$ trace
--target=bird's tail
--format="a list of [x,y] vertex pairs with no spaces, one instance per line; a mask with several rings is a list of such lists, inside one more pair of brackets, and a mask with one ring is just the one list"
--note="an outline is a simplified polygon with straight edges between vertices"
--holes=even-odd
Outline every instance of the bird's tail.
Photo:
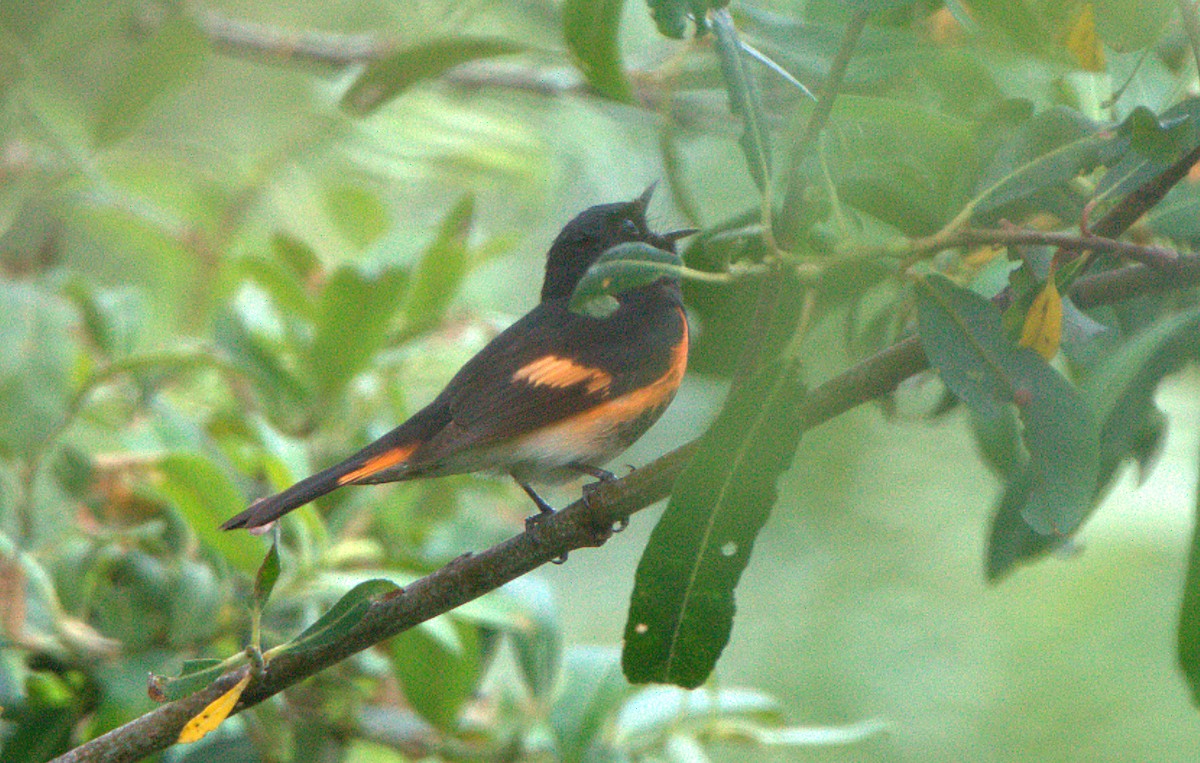
[[409,457],[424,441],[430,428],[427,416],[418,415],[346,460],[308,477],[277,494],[256,500],[244,511],[231,518],[221,525],[222,530],[251,529],[265,526],[291,511],[344,485],[399,481],[417,475],[408,473],[406,468]]

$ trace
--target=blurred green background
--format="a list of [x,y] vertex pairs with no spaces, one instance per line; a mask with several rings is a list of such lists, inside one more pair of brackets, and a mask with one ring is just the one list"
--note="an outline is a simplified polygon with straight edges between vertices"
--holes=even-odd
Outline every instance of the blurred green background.
[[[562,4],[547,2],[226,2],[178,7],[170,3],[37,0],[0,3],[0,211],[4,307],[14,316],[4,362],[6,388],[0,494],[6,577],[2,690],[9,732],[51,708],[78,710],[75,742],[146,711],[145,673],[173,674],[184,657],[230,655],[246,641],[245,583],[266,542],[213,534],[222,512],[378,435],[428,400],[489,335],[535,304],[545,250],[560,226],[588,205],[631,198],[661,180],[650,216],[654,227],[711,226],[759,206],[707,43],[661,38],[640,2],[624,7],[618,42],[637,100],[619,104],[588,91],[562,40]],[[779,701],[778,725],[835,726],[880,719],[886,730],[846,746],[763,746],[705,737],[718,760],[1041,761],[1187,761],[1200,759],[1200,717],[1175,666],[1175,629],[1196,499],[1200,377],[1195,368],[1170,378],[1157,397],[1170,422],[1160,460],[1142,485],[1130,466],[1071,551],[1022,569],[993,587],[983,583],[984,543],[1000,485],[982,464],[961,410],[929,422],[923,415],[940,393],[930,377],[905,385],[890,411],[871,404],[807,432],[739,590],[737,624],[713,685],[752,688]],[[1196,85],[1176,67],[1182,36],[1170,4],[1114,2],[1101,15],[1101,33],[1146,16],[1144,40],[1127,28],[1105,74],[1091,74],[978,15],[987,43],[930,54],[931,24],[963,4],[883,3],[855,87],[876,88],[945,114],[947,135],[965,123],[983,145],[997,105],[1019,95],[1039,110],[1066,104],[1094,117],[1124,117],[1135,104],[1161,111]],[[514,533],[529,508],[523,494],[497,479],[466,477],[430,484],[368,488],[324,506],[328,531],[308,512],[290,531],[274,636],[283,639],[334,598],[318,582],[375,569],[410,576]],[[660,509],[652,509],[601,549],[572,552],[569,563],[535,573],[552,590],[564,645],[619,646],[637,561]],[[339,100],[361,69],[300,59],[308,45],[345,50],[365,40],[399,46],[475,36],[517,41],[523,52],[434,73],[363,118],[339,110]],[[311,309],[332,273],[353,262],[366,283],[392,267],[407,290],[358,368],[322,393],[305,376],[305,350],[316,335],[349,342]],[[113,559],[202,572],[206,622],[185,634],[135,619],[182,596],[176,588],[147,605]],[[724,399],[726,380],[692,373],[666,417],[618,462],[640,465],[702,433]],[[815,385],[857,361],[841,334],[846,307],[823,312],[803,347],[805,374]],[[939,183],[955,184],[949,169],[910,176],[867,155],[865,168],[954,210]],[[846,13],[836,2],[735,5],[840,28]],[[776,81],[765,88],[777,135],[794,135],[804,99]],[[821,237],[850,233],[872,240],[882,225],[835,207],[818,222]],[[223,19],[273,49],[263,54],[213,43]],[[181,452],[211,465],[212,479],[186,481],[160,460]],[[978,3],[1056,21],[1066,3]],[[276,705],[246,723],[262,751],[281,712]],[[919,144],[946,165],[983,163],[944,144]],[[1097,106],[1128,73],[1134,94],[1110,113]],[[351,760],[394,760],[399,753],[350,745]],[[792,33],[760,20],[757,28],[784,51]],[[697,750],[666,746],[645,759],[687,760]],[[184,512],[180,494],[230,497]],[[233,753],[210,749],[211,760],[253,760],[244,743]],[[574,499],[577,485],[546,493],[556,506]],[[342,674],[379,678],[378,666],[357,664]],[[837,35],[819,47],[815,68],[827,65]],[[56,682],[44,697],[28,687],[52,673]],[[539,716],[517,700],[504,718]],[[354,697],[366,705],[388,692],[377,687]]]

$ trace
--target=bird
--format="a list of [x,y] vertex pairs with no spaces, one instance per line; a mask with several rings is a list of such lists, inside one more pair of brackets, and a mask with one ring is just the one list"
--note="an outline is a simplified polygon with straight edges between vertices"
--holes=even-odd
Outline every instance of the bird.
[[616,295],[616,309],[605,317],[576,313],[569,308],[570,296],[587,270],[608,248],[627,242],[640,242],[674,253],[676,241],[697,231],[691,228],[662,233],[651,232],[645,216],[656,185],[652,184],[633,201],[592,205],[564,226],[548,250],[539,304],[495,337],[460,368],[434,400],[403,423],[340,462],[303,479],[279,493],[259,499],[221,525],[223,531],[243,528],[263,532],[286,513],[338,488],[484,471],[510,475],[539,509],[532,521],[555,511],[531,485],[561,483],[582,475],[609,482],[615,476],[601,467],[626,449],[659,418],[674,396],[686,371],[690,334],[679,279],[670,275]]

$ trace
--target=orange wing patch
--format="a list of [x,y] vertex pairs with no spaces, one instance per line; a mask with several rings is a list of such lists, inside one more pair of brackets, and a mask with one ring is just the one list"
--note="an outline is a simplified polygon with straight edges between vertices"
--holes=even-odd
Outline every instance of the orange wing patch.
[[586,384],[586,391],[590,393],[605,392],[612,383],[612,375],[600,369],[581,365],[569,359],[553,355],[547,355],[520,368],[513,375],[513,380],[526,382],[535,386],[548,386],[556,388],[568,387],[580,384]]
[[418,444],[412,444],[404,447],[394,448],[369,459],[360,467],[337,479],[338,486],[349,484],[365,477],[370,476],[386,469],[400,464],[407,460]]
[[654,409],[660,409],[670,402],[679,386],[686,371],[689,345],[686,319],[684,319],[684,331],[681,339],[672,351],[671,364],[663,375],[649,384],[607,401],[573,417],[528,434],[518,440],[518,453],[524,456],[541,453],[558,453],[566,449],[573,449],[582,457],[590,457],[595,447],[609,438],[621,423],[631,421]]

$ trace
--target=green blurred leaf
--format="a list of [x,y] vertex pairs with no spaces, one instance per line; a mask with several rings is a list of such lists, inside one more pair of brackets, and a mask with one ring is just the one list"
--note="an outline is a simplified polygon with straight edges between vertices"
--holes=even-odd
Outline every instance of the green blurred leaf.
[[1177,660],[1191,693],[1194,704],[1200,706],[1200,484],[1195,489],[1195,519],[1181,605],[1177,635]]
[[77,348],[73,339],[77,319],[67,303],[29,284],[0,281],[0,387],[0,454],[30,455],[61,427],[68,414],[72,393],[71,372]]
[[179,562],[169,597],[170,601],[169,643],[176,648],[184,648],[205,642],[214,637],[221,627],[221,609],[226,600],[226,588],[207,564],[185,558]]
[[652,283],[665,276],[678,276],[682,269],[682,260],[677,254],[640,242],[628,242],[609,248],[589,267],[576,286],[571,296],[569,306],[572,311],[596,317],[607,317],[617,308],[614,296]]
[[504,39],[461,35],[422,42],[399,50],[386,57],[372,62],[356,79],[341,100],[341,107],[355,116],[366,116],[416,83],[435,78],[451,68],[470,61],[515,53],[523,49],[519,43]]
[[466,193],[450,210],[443,219],[435,239],[422,254],[418,263],[410,276],[401,311],[402,323],[401,341],[421,334],[440,325],[450,304],[457,295],[467,271],[469,250],[468,245],[474,218],[474,196]]
[[981,296],[957,287],[941,276],[933,276],[918,282],[917,296],[921,337],[932,367],[937,368],[947,386],[980,417],[992,418],[1001,415],[1005,407],[1015,404],[1024,427],[1023,439],[1029,458],[1021,471],[1028,479],[1011,478],[1001,505],[1020,505],[1020,513],[1034,530],[1043,534],[1070,534],[1091,509],[1099,467],[1098,431],[1093,413],[1081,396],[1034,352],[1016,346],[1004,335],[998,310]]
[[561,690],[550,712],[549,720],[556,740],[555,759],[564,763],[578,763],[590,759],[589,751],[621,702],[629,693],[629,684],[622,678],[617,650],[604,647],[588,647],[576,646],[567,652],[564,664]]
[[743,54],[739,33],[728,11],[723,8],[713,12],[711,17],[716,40],[716,49],[729,98],[729,107],[731,112],[742,119],[744,130],[738,141],[746,158],[749,172],[761,194],[767,191],[771,174],[771,155],[770,138],[765,121],[762,99],[757,81]]
[[353,377],[366,368],[370,360],[386,342],[392,319],[398,309],[401,294],[407,280],[406,274],[398,267],[384,266],[368,269],[347,263],[335,270],[321,294],[315,327],[315,335],[308,353],[309,366],[320,400],[326,403],[337,398]]
[[254,587],[254,607],[260,611],[265,607],[280,573],[281,566],[277,545],[277,539],[273,538],[271,545],[256,573]]
[[616,729],[625,745],[634,749],[644,748],[667,735],[674,728],[707,721],[714,724],[723,724],[733,720],[778,724],[783,718],[782,708],[778,700],[762,692],[740,689],[727,689],[690,691],[675,687],[655,686],[638,690],[622,707],[616,721]]
[[309,392],[289,367],[278,344],[255,329],[242,311],[224,310],[215,317],[212,331],[215,342],[233,364],[253,382],[254,389],[262,398],[270,415],[277,420],[288,421],[306,408],[310,396]]
[[250,534],[242,532],[223,532],[218,528],[221,523],[244,508],[244,500],[229,478],[206,457],[190,453],[174,453],[164,458],[157,466],[162,478],[156,488],[182,515],[204,545],[218,553],[237,569],[252,574],[258,569],[262,551],[262,542]]
[[424,628],[412,628],[391,639],[388,645],[388,653],[394,674],[400,683],[406,698],[416,712],[442,732],[454,731],[462,707],[477,686],[483,670],[480,633],[476,626],[450,618],[450,623],[457,637],[457,648],[452,648],[433,636]]
[[1090,0],[1095,3],[1096,31],[1105,44],[1117,50],[1125,52],[1142,49],[1152,45],[1161,38],[1165,26],[1170,20],[1176,5],[1168,0]]
[[590,87],[600,94],[617,101],[628,103],[633,101],[632,91],[623,71],[619,47],[619,28],[625,0],[566,0],[562,8],[564,39],[572,56]]
[[7,763],[42,763],[70,749],[72,731],[83,713],[82,698],[77,695],[79,687],[72,687],[65,677],[46,671],[40,671],[30,676],[27,682],[27,701],[16,708],[6,709],[5,720],[10,727],[3,742],[3,760]]
[[92,133],[95,143],[102,147],[124,138],[143,122],[157,101],[181,88],[200,72],[209,45],[188,14],[167,12],[162,24],[149,38],[141,43],[133,56],[112,79],[113,84],[106,92],[96,108]]
[[375,600],[381,596],[402,590],[394,582],[384,579],[372,579],[357,584],[311,625],[284,646],[287,652],[305,651],[318,648],[337,640],[354,627],[365,615]]
[[379,196],[359,186],[341,185],[326,191],[325,196],[325,204],[330,217],[339,230],[351,243],[360,248],[365,248],[380,238],[388,227],[387,212]]
[[964,201],[962,190],[976,171],[974,126],[965,120],[897,99],[844,94],[835,101],[826,130],[828,138],[822,142],[821,160],[808,163],[811,185],[826,184],[826,172],[833,181],[841,200],[909,234],[926,235],[943,226]]
[[631,683],[666,682],[694,689],[707,679],[731,634],[734,612],[734,590],[748,562],[755,538],[775,502],[777,478],[789,467],[802,432],[797,414],[802,393],[795,364],[780,361],[736,385],[718,418],[701,441],[700,450],[677,481],[666,510],[653,531],[638,567],[625,632],[623,668]]
[[98,290],[83,279],[75,279],[68,285],[66,291],[79,308],[88,337],[103,353],[111,357],[127,355],[134,351],[146,320],[146,306],[141,292],[131,289]]
[[546,584],[532,577],[520,578],[505,586],[504,591],[512,595],[523,605],[522,612],[524,616],[522,626],[509,631],[509,638],[516,654],[518,668],[533,696],[539,698],[548,697],[555,687],[562,657],[562,637],[551,591]]

